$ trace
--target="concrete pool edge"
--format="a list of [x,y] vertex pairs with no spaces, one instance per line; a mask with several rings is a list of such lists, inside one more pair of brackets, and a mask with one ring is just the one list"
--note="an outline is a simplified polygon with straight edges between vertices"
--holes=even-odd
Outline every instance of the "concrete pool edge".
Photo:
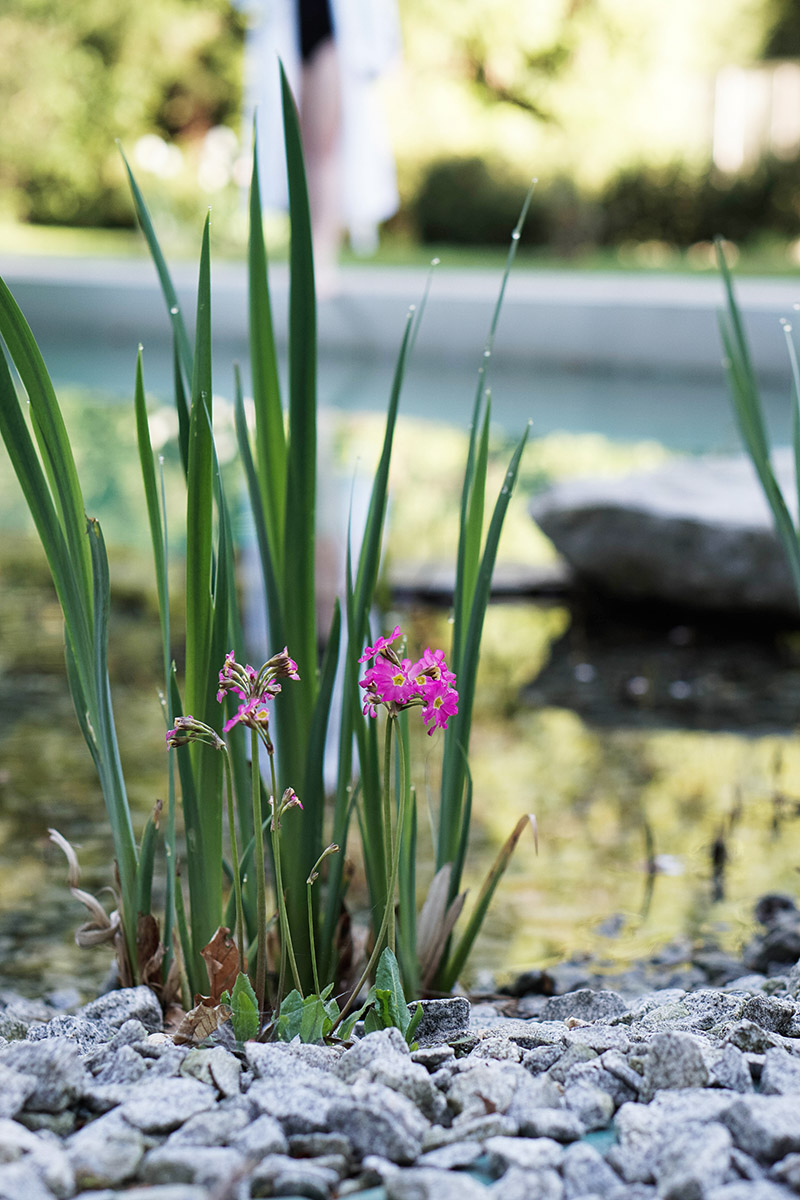
[[[563,365],[575,370],[600,370],[627,373],[675,373],[719,378],[722,354],[716,319],[724,297],[719,277],[518,269],[509,279],[496,344],[497,356],[510,365]],[[146,260],[51,258],[1,254],[0,271],[40,341],[96,338],[133,349],[138,341],[168,343],[169,329],[154,266]],[[343,266],[340,293],[319,305],[318,330],[320,351],[372,359],[393,358],[398,349],[409,305],[420,303],[428,273],[425,269]],[[421,358],[449,360],[477,354],[484,343],[500,282],[499,271],[437,268],[415,351]],[[780,317],[791,317],[800,288],[792,279],[746,279],[737,282],[737,293],[750,339],[756,369],[775,380],[789,379],[789,368]],[[245,265],[226,262],[212,267],[212,302],[215,339],[237,358],[246,352],[247,291]],[[287,270],[279,264],[270,274],[277,341],[286,341]],[[172,273],[190,327],[193,322],[196,267],[180,262]]]

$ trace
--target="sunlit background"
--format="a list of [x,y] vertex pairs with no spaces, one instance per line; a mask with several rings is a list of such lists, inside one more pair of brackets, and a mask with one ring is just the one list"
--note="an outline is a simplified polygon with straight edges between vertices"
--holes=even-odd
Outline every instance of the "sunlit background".
[[[662,266],[676,248],[689,253],[688,265],[708,266],[707,240],[717,233],[770,254],[774,267],[794,265],[800,255],[797,183],[800,148],[800,18],[791,0],[675,0],[550,0],[522,6],[510,0],[400,0],[403,57],[380,83],[398,168],[402,207],[385,232],[384,251],[425,243],[504,244],[529,177],[541,180],[525,244],[572,257],[611,247],[622,262]],[[249,9],[220,0],[145,0],[132,6],[97,0],[76,4],[45,0],[7,0],[0,15],[0,209],[5,244],[25,245],[19,224],[129,230],[135,221],[115,140],[119,138],[147,186],[150,203],[162,217],[164,232],[187,223],[194,234],[200,214],[213,202],[218,245],[243,237],[240,187],[247,177],[250,143],[242,122],[242,73]]]

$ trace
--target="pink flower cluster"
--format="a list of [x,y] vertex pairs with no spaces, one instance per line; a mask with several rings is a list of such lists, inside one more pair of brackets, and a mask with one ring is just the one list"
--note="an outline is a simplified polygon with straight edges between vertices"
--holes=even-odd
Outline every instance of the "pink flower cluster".
[[376,717],[378,705],[385,705],[391,712],[414,706],[422,706],[422,715],[431,735],[436,727],[446,728],[448,718],[458,713],[458,693],[454,686],[457,677],[448,669],[442,650],[426,648],[421,658],[415,662],[407,658],[401,659],[390,646],[402,634],[398,625],[388,636],[379,638],[374,646],[367,646],[358,662],[365,662],[374,658],[374,665],[367,670],[359,686],[364,690],[363,714]]
[[258,672],[249,664],[242,665],[236,662],[233,650],[227,654],[219,678],[218,702],[222,702],[228,693],[236,694],[242,702],[235,715],[224,724],[222,732],[226,733],[238,723],[258,730],[265,734],[269,723],[268,702],[281,691],[281,685],[276,681],[281,678],[300,680],[297,665],[288,655],[288,648],[284,649],[265,663]]

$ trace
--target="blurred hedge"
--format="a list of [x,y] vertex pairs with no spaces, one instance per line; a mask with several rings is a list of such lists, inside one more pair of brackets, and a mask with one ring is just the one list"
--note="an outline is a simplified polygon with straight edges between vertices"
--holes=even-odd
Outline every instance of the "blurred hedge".
[[0,17],[0,195],[11,215],[27,221],[81,225],[132,225],[133,215],[123,181],[115,138],[130,148],[140,135],[154,131],[186,143],[236,114],[240,100],[241,24],[226,0],[137,0],[133,3],[109,0],[3,0]]
[[[729,178],[694,175],[681,165],[659,168],[630,169],[614,177],[598,195],[581,192],[567,179],[544,180],[537,186],[525,234],[525,245],[544,246],[565,255],[590,245],[618,246],[624,243],[656,241],[683,248],[719,235],[741,243],[768,232],[789,239],[800,237],[800,161],[769,159],[748,177]],[[409,204],[409,219],[423,243],[506,244],[519,211],[528,181],[506,163],[469,157],[437,160],[428,166],[416,195]]]

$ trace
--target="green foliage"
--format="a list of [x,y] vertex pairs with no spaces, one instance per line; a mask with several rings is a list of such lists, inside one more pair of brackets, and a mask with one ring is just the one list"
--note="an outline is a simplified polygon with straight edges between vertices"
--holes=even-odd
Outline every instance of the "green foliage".
[[[217,675],[229,649],[246,662],[236,596],[232,530],[214,443],[209,222],[206,218],[201,249],[193,348],[142,194],[128,171],[136,210],[159,274],[173,334],[180,455],[186,481],[185,681],[181,690],[169,653],[167,514],[158,488],[146,419],[142,359],[137,360],[135,412],[161,612],[170,747],[191,743],[179,756],[186,848],[186,897],[176,873],[173,779],[166,834],[168,930],[177,925],[190,991],[199,992],[212,973],[206,951],[218,940],[223,919],[222,752],[225,756],[233,879],[243,884],[236,896],[239,965],[243,970],[245,936],[258,939],[254,1007],[265,1010],[267,909],[258,737],[262,736],[269,760],[273,883],[279,916],[281,960],[276,1002],[282,998],[287,958],[296,987],[279,1028],[316,1036],[342,1025],[353,996],[341,1013],[315,981],[315,926],[322,926],[321,955],[327,980],[337,977],[337,931],[346,886],[340,865],[344,852],[330,866],[324,919],[317,911],[310,885],[323,856],[326,793],[321,769],[339,645],[339,612],[335,611],[324,658],[317,662],[315,586],[316,404],[316,319],[309,208],[296,108],[284,77],[283,100],[290,201],[289,386],[286,430],[275,364],[257,170],[254,163],[249,271],[255,412],[254,452],[237,388],[237,431],[262,562],[272,648],[287,644],[301,666],[274,709],[274,740],[266,733],[267,721],[250,727],[252,783],[248,784],[242,726],[231,722],[230,747],[218,737]],[[122,886],[122,915],[132,975],[136,976],[136,916],[150,902],[155,850],[155,821],[145,832],[139,866],[117,747],[106,666],[109,584],[103,541],[96,521],[85,522],[79,481],[55,394],[33,338],[7,289],[0,290],[0,330],[28,395],[39,457],[20,410],[4,358],[0,385],[6,397],[0,427],[45,546],[66,619],[68,673],[78,719],[97,766],[106,797]],[[387,943],[370,1003],[371,1027],[397,1024],[409,1038],[413,1032],[394,955],[396,892],[401,896],[398,940],[406,981],[417,990],[421,978],[416,962],[415,807],[410,785],[407,714],[392,712],[386,730],[383,785],[378,764],[377,722],[362,715],[357,660],[368,639],[378,577],[394,431],[415,321],[409,314],[387,409],[386,426],[358,560],[347,562],[347,646],[333,831],[336,844],[346,850],[356,774],[363,794],[359,814],[375,927],[374,950],[362,984]],[[516,226],[480,369],[463,488],[451,664],[458,678],[459,710],[446,734],[436,869],[447,866],[450,891],[439,957],[444,968],[470,830],[471,796],[467,764],[478,657],[494,562],[527,431],[512,456],[486,532],[483,528],[490,412],[486,380],[503,294],[532,191]],[[247,893],[235,835],[235,806],[244,847],[254,838],[256,871]],[[298,805],[295,785],[302,795],[302,817],[292,837],[279,837],[282,811]],[[485,910],[480,902],[453,961],[463,963]],[[397,740],[396,783],[391,785],[392,726]],[[508,858],[504,857],[485,891],[486,904]],[[242,988],[242,1021],[253,1018]],[[353,767],[353,739],[358,745],[359,773]],[[253,798],[249,824],[244,796]]]
[[113,0],[92,0],[56,5],[44,0],[5,0],[0,13],[0,106],[6,117],[0,125],[0,186],[21,218],[35,222],[83,225],[132,225],[133,215],[114,143],[122,135],[130,143],[143,134],[157,132],[186,145],[219,123],[237,121],[242,25],[225,0],[211,0],[199,7],[193,0],[140,0],[135,4],[120,4]]
[[[145,837],[144,875],[140,870],[116,736],[108,672],[108,624],[110,589],[106,551],[99,523],[86,516],[73,454],[53,386],[29,326],[4,283],[0,282],[0,331],[6,350],[0,356],[0,432],[42,541],[64,616],[67,677],[79,725],[98,772],[114,842],[120,881],[122,917],[130,974],[136,971],[136,919],[139,902],[148,898],[152,873],[152,836]],[[5,354],[18,372],[28,402],[32,433],[25,418]]]
[[422,1017],[422,1005],[418,1003],[412,1015],[404,994],[397,958],[387,946],[380,957],[376,972],[375,983],[370,987],[365,1003],[345,1021],[340,1020],[340,1009],[335,999],[331,997],[333,986],[332,982],[319,993],[312,993],[303,997],[298,990],[293,990],[283,1000],[273,1028],[274,1040],[290,1042],[297,1036],[303,1042],[321,1042],[335,1031],[342,1040],[348,1040],[357,1021],[363,1018],[365,1034],[392,1027],[400,1029],[407,1043],[413,1046],[413,1038]]
[[[755,373],[741,315],[735,297],[732,281],[722,248],[718,245],[718,261],[725,288],[726,308],[719,316],[721,336],[725,352],[729,386],[734,410],[743,442],[752,462],[773,517],[776,531],[783,546],[796,590],[800,598],[800,525],[790,510],[776,477],[770,455],[770,444],[758,382]],[[785,325],[787,348],[793,375],[793,441],[798,487],[800,493],[800,373],[790,325]]]
[[603,244],[616,246],[625,241],[659,240],[682,248],[720,236],[741,243],[768,231],[791,239],[800,235],[800,211],[795,197],[799,162],[768,158],[751,175],[729,178],[704,172],[698,175],[677,162],[663,168],[627,170],[610,182],[599,199],[602,217],[597,239]]
[[[498,161],[472,157],[439,159],[427,167],[412,206],[414,225],[420,239],[428,243],[450,242],[469,245],[507,244],[509,232],[516,220],[519,209],[519,195],[528,181],[520,181],[519,172]],[[531,234],[533,242],[544,241],[544,229],[534,228]]]
[[375,983],[370,989],[364,1010],[364,1029],[366,1034],[383,1029],[393,1027],[399,1028],[410,1047],[423,1014],[422,1005],[418,1003],[413,1014],[409,1011],[409,1006],[404,994],[397,959],[388,946],[381,955],[376,972]]
[[222,1003],[229,1005],[231,1009],[231,1020],[235,1038],[238,1044],[256,1038],[260,1028],[260,1023],[256,996],[248,977],[241,971],[237,976],[232,993],[224,992],[221,997]]
[[296,989],[289,993],[282,1001],[279,1014],[274,1026],[273,1034],[274,1040],[289,1042],[298,1036],[302,1042],[319,1043],[330,1033],[339,1014],[339,1007],[335,999],[330,998],[333,987],[332,982],[319,994],[312,993],[304,997]]

